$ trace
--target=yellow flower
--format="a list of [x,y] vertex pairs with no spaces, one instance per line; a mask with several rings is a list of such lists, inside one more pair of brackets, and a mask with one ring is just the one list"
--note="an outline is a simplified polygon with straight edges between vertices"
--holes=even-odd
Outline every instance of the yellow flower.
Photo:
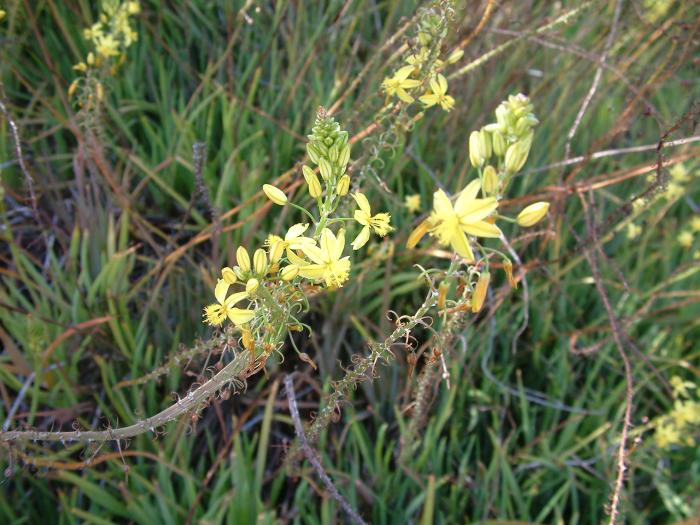
[[251,264],[250,257],[247,251],[243,246],[238,246],[236,253],[236,258],[239,268],[245,273],[249,272],[251,268]]
[[627,225],[627,228],[626,237],[631,240],[636,238],[637,237],[641,234],[642,230],[641,226],[640,226],[632,222]]
[[352,195],[356,202],[359,208],[354,212],[354,219],[364,227],[352,243],[353,250],[359,250],[369,239],[371,230],[381,237],[385,236],[389,232],[393,229],[390,225],[390,215],[387,213],[379,213],[372,216],[369,203],[365,195],[359,192]]
[[547,214],[550,204],[547,202],[536,202],[524,208],[518,215],[516,219],[517,220],[517,224],[523,227],[528,227],[532,226],[538,222]]
[[317,198],[321,196],[323,191],[320,183],[315,173],[312,169],[305,165],[302,168],[302,172],[308,186],[309,193],[313,198]]
[[456,253],[470,262],[474,262],[474,256],[468,240],[466,234],[482,237],[498,238],[502,235],[501,230],[496,226],[484,220],[498,207],[498,201],[492,197],[481,199],[476,198],[480,188],[479,180],[474,180],[461,191],[454,206],[443,190],[439,190],[434,193],[433,211],[430,220],[432,226],[431,233],[438,237],[439,241],[444,245],[450,244]]
[[350,178],[348,174],[344,174],[339,180],[336,187],[336,191],[337,195],[341,196],[345,196],[349,192],[350,184]]
[[405,205],[410,213],[419,213],[421,206],[421,198],[420,194],[412,194],[414,195],[409,195],[405,197]]
[[450,111],[454,106],[455,102],[454,98],[446,94],[448,86],[447,81],[443,75],[439,74],[430,79],[430,87],[432,92],[429,92],[418,98],[426,107],[430,107],[438,103],[445,111]]
[[230,284],[235,284],[237,280],[235,273],[232,268],[228,267],[224,267],[222,270],[222,276],[223,280],[224,280]]
[[6,15],[6,11],[1,9],[0,10],[0,20],[4,19]]
[[670,175],[674,182],[681,183],[689,181],[690,177],[685,166],[681,163],[680,163],[673,166],[669,171]]
[[397,96],[403,101],[407,103],[411,103],[415,100],[410,96],[406,90],[414,88],[419,86],[421,82],[418,80],[408,78],[415,68],[409,64],[409,66],[405,66],[396,71],[393,77],[385,78],[381,86],[388,96]]
[[323,228],[320,237],[320,246],[307,246],[301,249],[310,260],[311,264],[296,256],[290,258],[290,262],[299,267],[299,274],[303,277],[318,281],[324,281],[327,286],[333,288],[340,287],[348,278],[350,267],[350,261],[348,256],[342,257],[345,246],[345,237],[344,230],[340,230],[337,238],[329,228]]
[[696,216],[694,216],[690,221],[690,229],[696,232],[700,232],[700,217]]
[[286,194],[278,188],[272,185],[268,184],[264,184],[262,187],[263,191],[270,201],[277,205],[284,206],[288,201]]
[[252,310],[234,308],[234,305],[244,299],[249,295],[245,292],[239,292],[226,297],[230,285],[225,279],[218,279],[214,293],[218,303],[209,305],[204,309],[204,316],[207,323],[213,326],[221,325],[227,317],[236,325],[244,324],[251,320],[255,315]]
[[666,199],[673,200],[680,197],[684,194],[684,189],[681,185],[674,182],[669,182],[666,189],[665,193]]
[[692,245],[693,241],[693,236],[692,232],[685,230],[679,234],[677,239],[679,243],[682,247],[688,248]]
[[110,33],[95,39],[95,49],[98,55],[107,58],[119,55],[119,44]]
[[292,226],[285,235],[284,239],[278,236],[272,235],[268,237],[267,243],[270,249],[270,258],[273,263],[278,261],[285,249],[289,255],[291,250],[303,250],[307,246],[315,246],[317,242],[313,239],[302,235],[309,227],[309,223],[299,223]]

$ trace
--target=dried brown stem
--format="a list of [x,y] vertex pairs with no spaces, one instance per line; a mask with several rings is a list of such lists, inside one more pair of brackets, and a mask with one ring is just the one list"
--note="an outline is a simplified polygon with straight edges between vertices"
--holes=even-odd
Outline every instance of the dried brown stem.
[[288,400],[289,409],[294,425],[296,435],[302,451],[314,468],[317,474],[321,479],[329,493],[341,506],[348,515],[353,523],[363,525],[368,525],[352,507],[346,499],[340,494],[330,478],[325,471],[318,455],[310,446],[305,435],[296,403],[292,377],[287,374],[284,379],[285,390]]

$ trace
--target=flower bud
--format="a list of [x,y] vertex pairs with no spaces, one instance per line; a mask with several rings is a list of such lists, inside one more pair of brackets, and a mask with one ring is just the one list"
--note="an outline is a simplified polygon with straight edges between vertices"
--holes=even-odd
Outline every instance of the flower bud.
[[253,295],[259,287],[259,283],[258,279],[254,278],[252,278],[247,281],[246,286],[246,293],[249,295]]
[[507,148],[505,159],[505,170],[509,173],[515,173],[519,171],[526,162],[529,152],[529,146],[525,143],[518,141]]
[[497,130],[492,132],[491,137],[492,139],[493,151],[496,156],[502,157],[505,153],[507,149],[507,145],[505,139],[500,131]]
[[429,230],[431,226],[430,219],[425,219],[413,230],[409,236],[406,244],[407,248],[411,249],[415,247],[418,243]]
[[262,188],[265,194],[269,200],[278,205],[283,206],[288,202],[287,197],[283,191],[276,187],[272,185],[268,184],[264,184]]
[[318,164],[320,156],[318,150],[313,143],[308,143],[307,146],[307,153],[309,157],[314,164]]
[[285,244],[284,240],[278,236],[272,235],[268,236],[267,244],[269,248],[269,258],[272,265],[276,264],[281,258],[284,252]]
[[499,184],[499,179],[496,171],[494,167],[490,165],[487,165],[483,172],[483,177],[482,188],[485,194],[490,195],[494,195],[497,193]]
[[250,329],[246,327],[244,327],[241,332],[242,332],[241,341],[244,348],[250,352],[254,352],[255,346],[255,341],[252,333]]
[[79,84],[79,79],[76,79],[72,81],[72,82],[69,86],[67,94],[70,99],[74,94]]
[[337,163],[339,156],[339,147],[335,144],[329,148],[329,159],[331,163]]
[[464,54],[464,50],[460,49],[456,49],[458,50],[453,51],[447,58],[446,62],[449,64],[453,64],[457,62],[462,58]]
[[480,275],[475,287],[472,297],[471,304],[471,311],[475,313],[479,312],[482,308],[485,300],[490,280],[490,276],[489,272],[485,271],[480,274]]
[[348,174],[344,174],[339,180],[336,187],[336,193],[340,196],[345,196],[349,192],[350,182],[350,178]]
[[267,272],[268,266],[267,254],[264,250],[259,248],[255,252],[253,258],[253,265],[255,273],[260,276],[264,276]]
[[237,280],[234,270],[229,267],[224,267],[222,270],[222,277],[229,285],[234,284]]
[[438,296],[437,305],[438,309],[445,309],[447,293],[449,290],[449,282],[442,281],[438,287]]
[[540,221],[547,213],[550,205],[548,202],[536,202],[523,209],[517,216],[517,224],[523,227],[528,227],[533,225]]
[[290,265],[283,268],[281,272],[281,276],[282,280],[287,281],[294,279],[299,273],[299,267],[296,265]]
[[338,164],[343,171],[348,163],[350,159],[350,144],[345,144],[341,150],[339,156],[338,160]]
[[480,138],[480,134],[478,131],[474,131],[470,134],[469,141],[469,153],[470,161],[473,167],[478,167],[482,165],[483,159],[480,154],[480,146],[479,142]]
[[322,178],[327,181],[331,178],[332,174],[332,167],[330,163],[325,158],[321,157],[319,160],[319,167]]
[[318,178],[315,173],[312,169],[305,165],[302,168],[302,172],[308,186],[309,194],[314,198],[319,198],[322,194],[322,188]]
[[509,259],[505,258],[503,260],[503,268],[506,274],[507,280],[511,288],[518,289],[518,283],[515,279],[513,275],[513,267],[512,263]]
[[236,253],[236,258],[239,268],[245,273],[249,272],[251,267],[250,263],[250,259],[249,255],[247,251],[243,246],[238,246]]
[[484,160],[488,160],[491,156],[492,150],[491,143],[492,145],[491,138],[488,132],[483,129],[479,131],[479,145],[480,155]]

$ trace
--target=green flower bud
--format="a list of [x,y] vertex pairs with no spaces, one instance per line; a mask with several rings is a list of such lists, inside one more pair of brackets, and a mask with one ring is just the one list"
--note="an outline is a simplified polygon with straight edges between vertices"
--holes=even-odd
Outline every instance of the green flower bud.
[[493,149],[494,154],[499,157],[502,157],[505,153],[507,149],[507,145],[505,139],[500,131],[493,131],[491,134]]
[[308,185],[309,193],[313,198],[317,198],[321,196],[323,191],[320,183],[315,173],[312,169],[305,165],[302,168],[303,175]]
[[489,165],[484,168],[483,175],[482,189],[486,195],[495,195],[498,190],[499,180],[498,175],[494,167]]
[[255,252],[253,258],[253,265],[256,275],[263,276],[267,273],[268,267],[267,253],[264,250],[259,248]]
[[236,253],[236,257],[238,265],[243,272],[246,273],[250,272],[251,264],[249,255],[247,251],[243,246],[238,246]]
[[340,196],[345,196],[349,192],[350,182],[350,178],[348,174],[344,174],[339,180],[336,187],[336,193]]

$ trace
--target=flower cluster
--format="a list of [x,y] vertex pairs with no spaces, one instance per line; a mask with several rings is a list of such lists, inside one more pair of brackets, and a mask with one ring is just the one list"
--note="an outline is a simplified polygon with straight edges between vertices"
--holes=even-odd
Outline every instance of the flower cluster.
[[693,435],[693,427],[697,428],[700,424],[700,392],[694,383],[682,380],[679,376],[673,376],[670,381],[673,391],[674,404],[672,410],[667,414],[656,418],[653,423],[655,430],[655,441],[658,447],[665,448],[674,445],[682,445],[693,446],[695,442]]
[[[523,166],[532,142],[533,128],[537,122],[528,98],[523,95],[511,96],[496,110],[497,122],[471,133],[469,146],[471,163],[478,169],[478,177],[469,182],[452,200],[443,189],[438,189],[433,195],[433,208],[428,217],[419,224],[409,236],[407,246],[413,249],[427,233],[436,238],[439,244],[449,247],[458,257],[453,259],[450,268],[444,275],[439,290],[442,303],[447,304],[446,295],[456,278],[460,284],[455,288],[461,291],[458,299],[451,303],[452,310],[468,307],[474,313],[480,311],[485,299],[491,276],[489,269],[491,256],[498,255],[501,259],[501,265],[511,286],[517,285],[512,273],[512,262],[505,254],[495,249],[483,246],[477,241],[481,238],[503,238],[503,234],[496,221],[500,219],[526,227],[536,224],[547,214],[550,205],[546,202],[536,202],[524,208],[514,219],[498,213],[499,201],[512,175]],[[460,261],[467,264],[466,272],[458,269]],[[478,261],[475,255],[475,246],[481,255]]]
[[[342,200],[350,195],[350,175],[348,171],[350,148],[347,131],[341,130],[339,124],[322,109],[318,113],[306,150],[312,166],[303,165],[301,170],[309,194],[317,206],[305,207],[292,203],[283,190],[267,183],[262,190],[272,203],[281,206],[291,206],[301,212],[310,221],[293,224],[283,236],[269,234],[265,242],[265,247],[256,249],[252,258],[244,247],[239,247],[236,252],[237,265],[223,269],[214,291],[217,302],[204,308],[204,320],[211,325],[218,326],[228,319],[242,331],[242,344],[251,351],[261,348],[266,353],[278,348],[287,332],[301,329],[303,325],[294,315],[306,309],[306,296],[317,287],[332,289],[342,287],[349,277],[351,265],[350,255],[346,253],[346,231],[343,223],[358,224],[362,227],[352,243],[352,249],[358,250],[368,241],[372,233],[384,236],[392,230],[389,213],[380,212],[373,215],[368,198],[359,191],[351,194],[357,207],[353,218],[335,216]],[[227,296],[229,286],[241,285],[242,290]],[[246,308],[234,307],[242,301],[249,301]]]
[[[537,202],[525,207],[514,220],[497,214],[498,202],[511,176],[521,168],[528,156],[532,141],[534,125],[538,122],[532,111],[532,106],[528,98],[523,95],[512,96],[496,109],[497,122],[471,133],[469,141],[470,162],[479,170],[479,178],[472,181],[457,195],[454,205],[442,188],[434,193],[433,210],[429,217],[417,227],[409,238],[409,247],[415,246],[426,233],[433,234],[442,245],[448,245],[469,264],[476,261],[469,236],[476,238],[500,238],[503,232],[495,224],[496,218],[503,218],[524,227],[532,226],[541,220],[548,212],[549,204],[545,202]],[[485,164],[490,161],[496,165]]]
[[418,96],[419,101],[427,108],[438,105],[445,111],[450,111],[455,105],[454,97],[447,95],[448,83],[442,72],[446,66],[458,62],[465,53],[459,49],[452,52],[443,60],[438,56],[441,41],[444,36],[444,29],[445,25],[441,17],[436,13],[429,10],[421,19],[413,47],[414,52],[405,57],[405,65],[396,70],[393,75],[384,79],[381,86],[388,98],[395,96],[409,105],[415,101],[414,97],[408,92],[421,88],[422,95]]
[[522,94],[512,95],[498,106],[495,112],[497,121],[472,132],[469,138],[469,155],[471,164],[480,170],[481,176],[485,191],[490,194],[497,194],[502,191],[512,175],[521,169],[529,156],[533,135],[533,129],[539,122],[532,111],[532,105],[528,97]]
[[[72,69],[87,76],[85,84],[89,88],[89,95],[101,99],[103,95],[103,86],[98,80],[91,81],[95,71],[114,73],[117,66],[125,60],[125,51],[138,39],[138,34],[132,27],[132,17],[140,12],[140,6],[139,1],[103,0],[101,10],[97,22],[83,31],[83,35],[90,43],[92,50],[88,52],[86,59],[74,65]],[[73,95],[81,84],[81,79],[76,79],[71,84],[68,91],[69,95]],[[85,105],[86,101],[80,100],[81,105]]]

